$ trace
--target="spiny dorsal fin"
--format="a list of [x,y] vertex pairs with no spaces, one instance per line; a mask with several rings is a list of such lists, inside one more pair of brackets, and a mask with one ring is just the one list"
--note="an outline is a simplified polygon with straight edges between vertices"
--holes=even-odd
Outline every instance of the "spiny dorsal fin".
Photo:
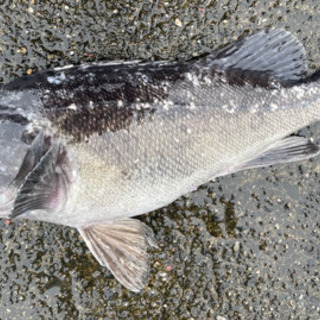
[[241,70],[250,72],[263,72],[276,79],[284,81],[291,81],[298,80],[305,76],[307,72],[306,57],[305,50],[301,42],[289,32],[284,30],[272,29],[267,29],[246,37],[235,42],[219,51],[213,53],[199,62],[199,66],[206,67],[217,70]]
[[117,220],[113,222],[101,222],[85,227],[78,227],[79,231],[93,255],[102,266],[108,267],[114,276],[128,289],[135,292],[140,291],[145,285],[148,277],[149,271],[147,248],[148,246],[156,246],[153,236],[152,230],[144,224],[137,220],[131,219],[125,219],[123,220]]

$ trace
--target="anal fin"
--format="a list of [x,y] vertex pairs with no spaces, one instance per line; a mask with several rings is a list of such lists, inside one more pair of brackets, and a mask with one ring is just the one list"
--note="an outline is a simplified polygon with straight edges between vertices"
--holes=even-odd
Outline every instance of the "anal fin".
[[93,255],[101,265],[107,267],[117,279],[120,282],[128,289],[135,292],[139,292],[145,285],[148,277],[149,272],[148,255],[147,250],[148,246],[156,246],[152,230],[140,221],[132,219],[125,219],[123,220],[117,220],[113,222],[98,222],[86,227],[78,227],[79,231]]
[[266,151],[259,155],[255,158],[248,161],[240,164],[233,168],[232,172],[253,168],[261,167],[266,166],[283,163],[299,161],[311,158],[319,154],[320,150],[320,147],[309,140],[305,138],[301,137],[289,137],[276,142],[269,147]]

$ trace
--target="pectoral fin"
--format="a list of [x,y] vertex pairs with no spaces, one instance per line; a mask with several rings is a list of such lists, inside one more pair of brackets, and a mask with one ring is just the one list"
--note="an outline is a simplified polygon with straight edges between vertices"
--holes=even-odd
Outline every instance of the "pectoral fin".
[[248,169],[272,165],[282,163],[299,161],[311,158],[319,154],[320,150],[320,147],[309,140],[305,138],[299,137],[288,137],[277,142],[271,145],[266,151],[259,155],[255,158],[236,166],[232,172]]
[[66,199],[68,188],[70,182],[67,170],[69,170],[68,166],[68,161],[64,147],[58,144],[54,143],[46,152],[32,170],[26,177],[15,198],[12,212],[9,216],[9,218],[14,218],[28,211],[41,209],[58,211],[64,204]]
[[147,250],[148,246],[156,246],[153,236],[152,230],[144,224],[137,220],[131,219],[125,219],[112,222],[101,222],[85,227],[78,228],[79,231],[93,255],[102,266],[108,267],[114,276],[128,289],[135,292],[140,291],[145,285],[148,277],[149,269]]

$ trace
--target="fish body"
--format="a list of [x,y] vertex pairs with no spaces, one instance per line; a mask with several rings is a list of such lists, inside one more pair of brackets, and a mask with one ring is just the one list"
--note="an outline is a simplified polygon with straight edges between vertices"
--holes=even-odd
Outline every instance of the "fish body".
[[139,221],[128,218],[149,212],[168,204],[213,178],[250,168],[285,162],[302,160],[319,154],[319,147],[303,137],[287,137],[293,132],[320,119],[320,84],[317,73],[308,77],[304,49],[300,42],[288,32],[271,29],[251,35],[202,59],[186,62],[117,62],[68,67],[45,71],[13,81],[3,87],[0,97],[0,146],[4,151],[0,158],[1,169],[4,173],[1,179],[0,210],[2,217],[34,219],[76,227],[99,262],[110,269],[120,282],[133,291],[140,291],[145,284],[148,272],[146,247],[154,244],[151,230]]

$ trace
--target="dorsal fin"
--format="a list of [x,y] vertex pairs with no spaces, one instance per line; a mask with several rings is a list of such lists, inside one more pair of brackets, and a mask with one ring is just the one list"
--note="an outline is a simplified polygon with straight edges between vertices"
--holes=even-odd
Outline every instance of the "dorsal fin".
[[289,32],[283,30],[273,29],[267,29],[243,38],[224,48],[211,54],[199,62],[198,66],[215,70],[227,71],[231,69],[236,70],[248,71],[248,73],[266,73],[269,77],[283,81],[294,81],[302,78],[307,74],[306,56],[304,48],[301,42]]

